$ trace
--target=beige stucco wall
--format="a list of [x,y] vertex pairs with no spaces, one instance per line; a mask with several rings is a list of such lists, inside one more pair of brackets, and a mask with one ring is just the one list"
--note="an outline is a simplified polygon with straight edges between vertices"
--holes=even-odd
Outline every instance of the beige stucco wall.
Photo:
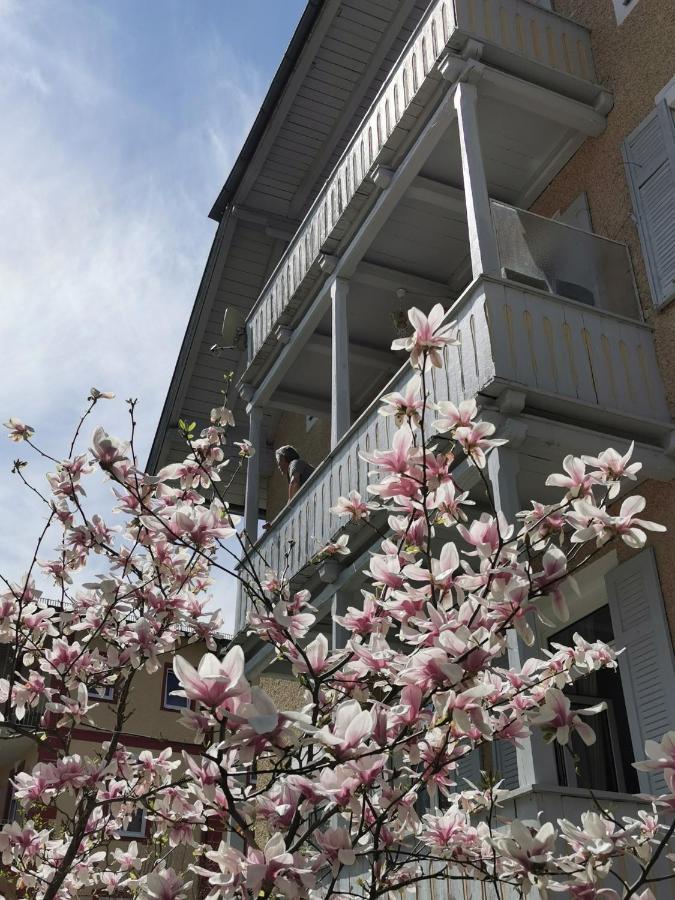
[[[162,709],[162,699],[165,662],[170,662],[172,657],[160,658],[160,670],[150,675],[144,670],[137,673],[132,686],[128,707],[131,714],[124,728],[125,733],[129,736],[129,745],[133,746],[131,735],[138,735],[152,738],[158,741],[187,743],[191,742],[191,733],[179,723],[180,711]],[[101,700],[91,716],[100,727],[109,728],[113,725],[117,705]],[[201,642],[185,646],[178,653],[196,667],[199,661],[206,651],[205,645]]]
[[[598,81],[614,94],[614,107],[608,117],[606,130],[597,138],[588,139],[535,203],[533,211],[549,216],[565,208],[583,191],[587,192],[594,231],[602,235],[626,243],[630,250],[645,320],[654,328],[658,359],[672,413],[675,417],[675,302],[658,312],[653,306],[638,234],[632,215],[633,210],[621,152],[622,143],[654,107],[654,96],[675,76],[675,17],[671,0],[640,0],[621,26],[617,26],[611,0],[555,0],[555,10],[589,26]],[[654,545],[671,632],[675,641],[675,568],[672,564],[675,535],[675,484],[649,482],[639,488],[648,503],[646,517],[668,526],[667,534],[650,536],[650,542]],[[631,552],[621,547],[620,558],[626,558]]]
[[[330,421],[326,419],[318,419],[311,429],[307,432],[305,416],[285,412],[280,418],[275,439],[275,448],[289,444],[295,447],[303,458],[313,466],[317,466],[330,451]],[[267,521],[271,522],[286,504],[288,495],[288,483],[276,468],[267,481],[267,496],[268,500]]]

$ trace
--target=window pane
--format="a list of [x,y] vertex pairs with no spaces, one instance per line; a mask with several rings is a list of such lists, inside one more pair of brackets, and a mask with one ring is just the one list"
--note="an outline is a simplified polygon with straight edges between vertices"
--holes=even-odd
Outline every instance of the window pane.
[[165,673],[164,690],[165,688],[164,701],[163,706],[174,709],[185,709],[188,705],[188,701],[186,697],[172,695],[173,692],[181,689],[181,685],[172,669],[168,668]]

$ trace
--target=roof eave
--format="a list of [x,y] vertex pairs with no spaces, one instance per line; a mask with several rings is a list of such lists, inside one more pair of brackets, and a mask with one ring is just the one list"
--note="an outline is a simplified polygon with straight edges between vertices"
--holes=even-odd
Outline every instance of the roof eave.
[[314,26],[325,0],[308,0],[307,5],[298,24],[247,137],[230,173],[209,214],[210,218],[219,222],[233,198],[247,168],[254,155],[259,142],[266,130],[305,45],[308,37]]

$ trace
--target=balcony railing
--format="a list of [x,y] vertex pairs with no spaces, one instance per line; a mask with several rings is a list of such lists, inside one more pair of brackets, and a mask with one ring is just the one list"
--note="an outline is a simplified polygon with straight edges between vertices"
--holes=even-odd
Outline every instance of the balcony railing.
[[424,15],[392,71],[272,274],[246,321],[249,365],[273,341],[276,325],[287,323],[323,275],[319,262],[322,254],[333,252],[374,189],[368,177],[376,165],[388,162],[437,82],[437,64],[448,48],[462,43],[461,35],[476,37],[487,44],[485,59],[492,53],[497,63],[504,66],[504,57],[513,54],[562,73],[586,80],[594,78],[589,33],[584,27],[524,0],[435,0]]
[[[433,372],[435,399],[456,402],[481,394],[495,398],[508,387],[524,392],[531,408],[591,428],[603,423],[609,431],[645,434],[650,440],[664,434],[671,421],[657,364],[651,329],[641,322],[625,246],[501,204],[492,204],[504,277],[476,279],[456,302],[450,315],[456,320],[461,346],[446,349],[444,370]],[[391,445],[395,428],[392,418],[378,415],[379,396],[363,413],[258,542],[261,572],[266,566],[295,575],[316,557],[317,552],[337,535],[342,523],[328,511],[338,498],[354,488],[366,496],[368,467],[359,454]],[[382,393],[402,389],[414,374],[406,363]]]

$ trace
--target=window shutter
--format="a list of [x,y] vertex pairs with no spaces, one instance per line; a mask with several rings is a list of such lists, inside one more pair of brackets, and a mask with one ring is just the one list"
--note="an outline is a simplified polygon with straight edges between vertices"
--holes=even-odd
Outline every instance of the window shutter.
[[493,766],[499,780],[503,780],[502,789],[509,790],[514,790],[519,786],[518,773],[517,752],[514,744],[505,740],[495,740],[492,745],[493,755]]
[[464,779],[469,781],[480,789],[481,781],[480,750],[477,748],[465,755],[458,761],[454,779],[457,783],[457,790],[461,791],[469,788]]
[[645,261],[655,306],[660,307],[675,297],[675,124],[672,111],[663,100],[624,142],[624,160]]
[[[635,760],[645,760],[644,744],[646,740],[660,741],[665,733],[675,728],[675,661],[668,623],[666,618],[653,549],[649,547],[605,575],[616,648],[626,648],[619,658],[619,668],[630,727]],[[651,793],[664,792],[664,780],[662,776],[638,772],[641,790]]]

